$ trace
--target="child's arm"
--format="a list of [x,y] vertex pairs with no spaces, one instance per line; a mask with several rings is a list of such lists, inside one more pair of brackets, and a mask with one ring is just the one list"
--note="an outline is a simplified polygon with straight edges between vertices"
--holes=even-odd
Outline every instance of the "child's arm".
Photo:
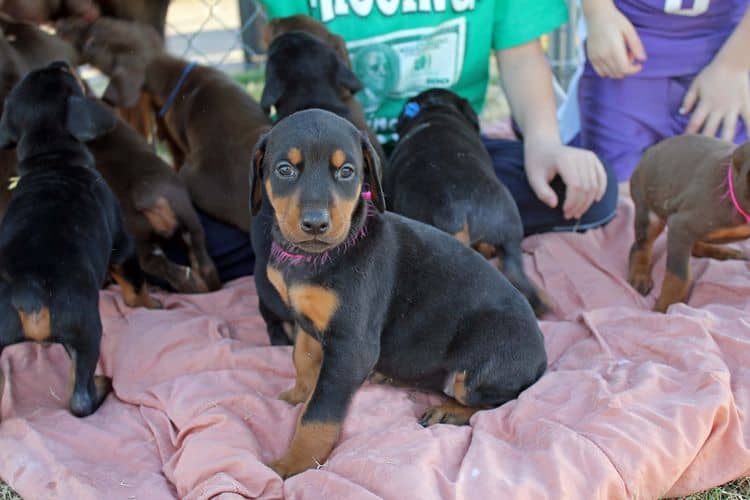
[[722,127],[721,139],[732,141],[735,135],[737,122],[739,117],[744,121],[746,128],[750,129],[750,80],[748,76],[750,72],[750,54],[747,49],[750,45],[750,6],[742,19],[710,64],[705,67],[693,81],[683,101],[680,112],[684,114],[694,110],[685,133],[697,133],[701,131],[704,135],[715,136],[720,126]]
[[504,89],[515,117],[524,133],[525,168],[529,183],[539,199],[551,207],[557,207],[559,200],[549,184],[556,174],[560,175],[566,186],[566,199],[563,208],[564,216],[568,219],[581,217],[593,202],[601,199],[606,189],[607,179],[603,166],[593,152],[565,146],[561,144],[555,110],[555,101],[552,86],[552,75],[539,42],[536,40],[522,45],[498,51],[496,56]]
[[587,57],[597,74],[602,77],[621,78],[638,73],[643,68],[639,62],[645,61],[646,55],[643,45],[635,29],[631,23],[615,6],[612,0],[582,0],[581,4],[587,28],[587,40],[586,45]]

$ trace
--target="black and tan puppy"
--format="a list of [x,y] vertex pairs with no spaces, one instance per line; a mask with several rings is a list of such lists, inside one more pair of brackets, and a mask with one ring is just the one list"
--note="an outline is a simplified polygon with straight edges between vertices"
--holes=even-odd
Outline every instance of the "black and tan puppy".
[[629,283],[644,296],[652,290],[652,247],[655,240],[667,225],[667,271],[655,307],[656,311],[665,312],[672,303],[683,301],[687,298],[691,282],[690,256],[727,260],[732,259],[747,260],[747,256],[738,250],[719,245],[750,238],[750,142],[738,147],[731,143],[700,135],[684,135],[665,140],[649,148],[644,154],[630,181],[631,195],[635,205],[635,241],[630,251],[629,264]]
[[[352,95],[363,87],[361,83],[352,72],[347,58],[342,57],[343,46],[332,46],[330,37],[321,38],[317,36],[328,32],[320,23],[304,16],[295,16],[272,24],[268,38],[272,39],[266,67],[266,80],[260,104],[267,113],[275,106],[278,120],[300,110],[315,108],[328,110],[346,119],[362,130],[367,130],[362,109]],[[255,256],[254,277],[259,296],[259,308],[266,322],[271,344],[288,344],[294,333],[288,328],[292,321],[290,312],[272,286],[266,275],[266,264],[271,247],[272,214],[270,208],[266,206],[252,219],[251,239]],[[384,159],[384,154],[374,134],[368,130],[368,135],[380,159]],[[295,29],[312,30],[313,34]]]
[[383,184],[389,210],[434,226],[452,235],[462,243],[475,249],[487,257],[498,257],[500,270],[526,297],[539,316],[547,310],[545,302],[524,271],[521,247],[523,228],[518,209],[508,189],[499,181],[494,172],[491,159],[480,138],[478,118],[468,101],[446,89],[431,89],[421,93],[407,102],[398,119],[396,128],[400,138],[384,171]]
[[87,416],[97,408],[109,390],[110,384],[105,379],[95,380],[94,373],[98,359],[102,327],[98,308],[99,290],[109,271],[121,286],[126,304],[157,307],[158,303],[150,297],[130,239],[124,230],[118,202],[94,167],[93,158],[83,143],[110,130],[115,125],[112,115],[102,111],[100,103],[83,95],[82,88],[65,63],[60,62],[30,73],[14,88],[7,100],[0,122],[0,147],[17,146],[19,180],[0,228],[0,348],[27,340],[62,343],[74,362],[74,382],[69,408],[77,416]]
[[433,227],[390,213],[385,213],[376,154],[366,135],[347,121],[331,113],[317,109],[298,112],[281,121],[258,143],[254,156],[252,207],[257,212],[264,203],[273,208],[273,247],[267,269],[269,279],[292,314],[297,332],[293,358],[297,375],[295,386],[279,396],[290,404],[306,403],[288,451],[271,467],[285,477],[325,462],[336,442],[352,396],[372,371],[418,388],[445,393],[454,399],[426,410],[420,421],[424,426],[439,423],[465,424],[477,410],[499,406],[516,397],[542,375],[547,365],[543,339],[533,312],[524,297],[480,255]]

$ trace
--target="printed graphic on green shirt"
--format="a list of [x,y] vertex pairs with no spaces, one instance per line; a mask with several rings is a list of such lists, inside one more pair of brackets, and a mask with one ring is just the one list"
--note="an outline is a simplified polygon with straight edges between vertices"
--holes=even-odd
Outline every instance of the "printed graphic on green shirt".
[[433,87],[450,87],[458,81],[464,62],[466,27],[466,19],[462,17],[438,25],[434,27],[400,30],[393,33],[355,41],[347,44],[355,73],[360,77],[365,88],[357,95],[367,114],[376,112],[384,100],[409,98],[423,89]]

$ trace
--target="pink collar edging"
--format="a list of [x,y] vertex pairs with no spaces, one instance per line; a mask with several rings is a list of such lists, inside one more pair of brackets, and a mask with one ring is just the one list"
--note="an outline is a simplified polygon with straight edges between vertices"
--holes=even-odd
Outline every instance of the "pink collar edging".
[[740,205],[737,199],[733,185],[733,179],[732,175],[733,165],[730,160],[727,172],[729,194],[736,210],[745,218],[748,223],[750,223],[750,216]]

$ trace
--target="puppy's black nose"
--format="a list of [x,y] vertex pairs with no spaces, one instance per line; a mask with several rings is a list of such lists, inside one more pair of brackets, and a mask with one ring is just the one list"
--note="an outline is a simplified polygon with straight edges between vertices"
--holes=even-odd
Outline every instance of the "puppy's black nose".
[[330,228],[330,216],[328,210],[314,210],[303,213],[301,221],[301,227],[304,232],[313,235],[317,235],[325,233]]

